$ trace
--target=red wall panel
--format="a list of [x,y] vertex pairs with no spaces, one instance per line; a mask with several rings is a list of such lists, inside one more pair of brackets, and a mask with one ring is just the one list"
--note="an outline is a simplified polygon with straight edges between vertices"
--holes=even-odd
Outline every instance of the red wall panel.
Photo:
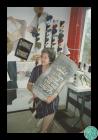
[[79,60],[81,45],[82,38],[84,25],[85,18],[86,8],[82,7],[72,7],[71,10],[70,21],[69,25],[68,40],[67,44],[70,51],[70,58],[76,62],[78,65]]

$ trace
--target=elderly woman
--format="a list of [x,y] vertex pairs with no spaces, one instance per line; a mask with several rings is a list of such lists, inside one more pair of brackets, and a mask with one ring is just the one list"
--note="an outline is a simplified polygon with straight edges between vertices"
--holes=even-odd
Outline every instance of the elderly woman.
[[35,97],[35,94],[34,94],[32,89],[33,85],[41,74],[42,73],[44,73],[54,60],[55,59],[55,55],[54,51],[49,48],[46,48],[42,50],[41,57],[41,65],[35,67],[32,72],[29,80],[27,86],[28,90],[32,92],[33,93],[33,97],[35,104],[38,104],[39,101],[41,103],[37,106],[36,111],[36,118],[40,118],[39,119],[43,118],[42,129],[41,128],[41,133],[46,133],[48,128],[49,128],[49,126],[51,123],[54,117],[56,110],[57,112],[58,107],[59,99],[58,95],[53,95],[48,97],[47,100],[43,101],[37,97]]

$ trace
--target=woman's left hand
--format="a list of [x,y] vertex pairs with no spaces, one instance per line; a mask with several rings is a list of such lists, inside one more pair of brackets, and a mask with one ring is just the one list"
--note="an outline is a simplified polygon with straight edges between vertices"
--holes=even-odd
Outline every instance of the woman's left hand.
[[57,94],[50,96],[47,97],[47,103],[51,103],[57,96]]

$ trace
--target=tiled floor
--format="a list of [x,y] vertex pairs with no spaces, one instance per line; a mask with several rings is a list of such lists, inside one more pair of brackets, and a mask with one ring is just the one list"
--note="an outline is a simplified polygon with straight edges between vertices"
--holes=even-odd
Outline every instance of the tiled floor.
[[[39,120],[34,118],[34,112],[32,115],[31,111],[21,111],[23,112],[12,113],[8,113],[7,116],[7,132],[10,133],[39,133],[40,129]],[[77,118],[79,117],[73,117],[72,118],[73,114],[72,112],[69,112],[69,114],[62,110],[59,110],[56,114],[54,119],[53,124],[51,128],[48,132],[49,133],[78,133],[82,131],[83,131],[83,130],[86,126],[91,125],[91,119],[90,117],[86,118],[85,116],[85,120],[82,120],[84,121],[78,123],[76,127],[72,127],[72,124],[79,119]]]
[[[15,113],[7,114],[7,133],[38,133],[40,127],[39,126],[41,125],[37,126],[38,122],[38,120],[36,120],[30,111],[22,111],[24,112],[19,112]],[[54,119],[53,124],[53,125],[51,129],[48,133],[66,133],[66,132],[62,126],[56,121]]]

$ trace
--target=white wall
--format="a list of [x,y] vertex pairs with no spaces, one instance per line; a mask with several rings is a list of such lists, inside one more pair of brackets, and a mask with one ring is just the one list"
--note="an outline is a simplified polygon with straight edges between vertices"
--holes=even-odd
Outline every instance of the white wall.
[[[68,30],[69,24],[70,14],[71,8],[69,7],[46,7],[45,6],[44,11],[54,16],[54,18],[60,20],[64,20],[66,21],[65,26],[65,36],[64,40],[65,38],[65,44],[67,41]],[[20,19],[26,20],[27,24],[30,24],[35,14],[33,10],[33,7],[7,7],[7,16],[13,16]]]

